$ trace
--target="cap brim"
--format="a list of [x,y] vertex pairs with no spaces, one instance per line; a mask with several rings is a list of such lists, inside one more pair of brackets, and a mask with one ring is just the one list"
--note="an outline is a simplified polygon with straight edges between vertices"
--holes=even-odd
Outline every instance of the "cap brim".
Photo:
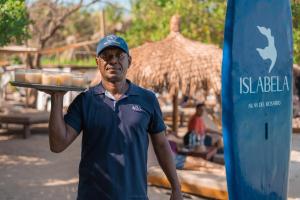
[[101,54],[104,50],[108,48],[115,47],[120,49],[129,55],[129,52],[125,51],[127,50],[117,45],[109,45],[105,47],[100,50],[97,54],[98,57],[100,53]]

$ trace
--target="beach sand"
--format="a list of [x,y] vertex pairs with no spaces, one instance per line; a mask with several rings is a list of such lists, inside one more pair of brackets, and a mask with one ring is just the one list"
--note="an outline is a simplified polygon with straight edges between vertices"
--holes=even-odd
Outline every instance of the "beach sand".
[[[63,152],[58,154],[53,153],[49,151],[48,136],[44,128],[38,127],[34,129],[31,137],[25,140],[22,137],[18,130],[13,130],[13,134],[2,133],[0,129],[0,191],[1,200],[64,200],[76,198],[78,179],[78,167],[80,156],[81,137],[79,136],[71,146]],[[300,199],[300,135],[293,134],[293,144],[291,158],[291,165],[289,187],[289,195],[290,199]],[[150,186],[148,189],[149,200],[169,200],[170,190]],[[186,199],[196,199],[200,200],[205,198],[196,197],[191,195],[185,195]],[[149,156],[149,163],[155,164],[153,154]]]

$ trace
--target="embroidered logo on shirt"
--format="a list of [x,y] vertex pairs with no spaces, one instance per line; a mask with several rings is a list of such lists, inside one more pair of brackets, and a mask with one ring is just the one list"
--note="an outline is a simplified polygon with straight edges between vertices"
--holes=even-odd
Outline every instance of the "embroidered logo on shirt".
[[138,105],[133,105],[132,108],[132,110],[139,112],[143,112],[144,110]]

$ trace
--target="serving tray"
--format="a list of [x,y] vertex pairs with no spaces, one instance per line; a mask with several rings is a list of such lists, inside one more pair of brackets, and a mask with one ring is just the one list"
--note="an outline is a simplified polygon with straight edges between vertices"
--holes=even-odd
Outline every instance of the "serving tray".
[[87,89],[82,87],[68,86],[62,86],[46,85],[38,84],[28,83],[12,81],[9,83],[13,86],[19,87],[32,88],[39,90],[44,90],[61,91],[83,91]]

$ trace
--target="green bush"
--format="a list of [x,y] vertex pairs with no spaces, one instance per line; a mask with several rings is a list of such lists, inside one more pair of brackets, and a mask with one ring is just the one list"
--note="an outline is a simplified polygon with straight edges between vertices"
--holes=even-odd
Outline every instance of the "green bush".
[[25,39],[29,37],[28,30],[28,26],[30,22],[29,20],[27,11],[24,0],[0,0],[0,46],[3,46],[11,42],[15,42],[20,43]]

